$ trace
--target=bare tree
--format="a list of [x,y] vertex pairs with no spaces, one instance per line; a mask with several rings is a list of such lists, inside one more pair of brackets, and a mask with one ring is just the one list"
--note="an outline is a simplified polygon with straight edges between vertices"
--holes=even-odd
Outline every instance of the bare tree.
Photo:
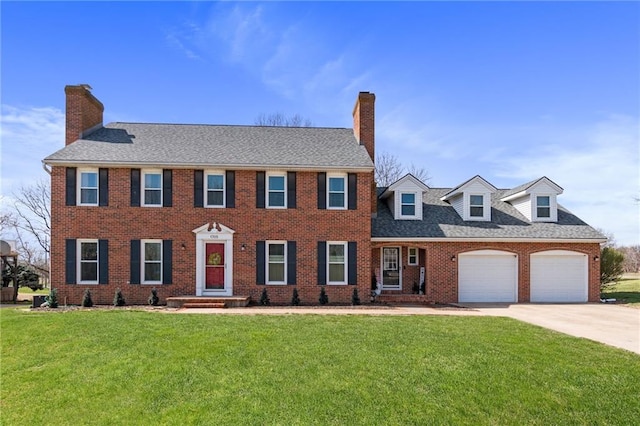
[[406,172],[411,174],[422,182],[424,183],[428,182],[431,178],[430,174],[429,173],[425,168],[416,166],[412,163],[409,167],[406,168]]
[[640,245],[635,245],[631,246],[623,246],[618,249],[624,254],[624,258],[623,267],[625,273],[636,273],[640,272]]
[[291,116],[286,116],[285,114],[278,112],[279,113],[262,114],[255,119],[254,124],[260,126],[269,126],[292,127],[312,127],[313,125],[311,119],[305,118],[298,114],[295,114]]
[[426,169],[417,167],[413,164],[407,167],[402,165],[396,156],[387,152],[382,152],[376,156],[375,167],[375,178],[377,186],[386,187],[390,185],[408,173],[425,183],[430,179],[430,175]]

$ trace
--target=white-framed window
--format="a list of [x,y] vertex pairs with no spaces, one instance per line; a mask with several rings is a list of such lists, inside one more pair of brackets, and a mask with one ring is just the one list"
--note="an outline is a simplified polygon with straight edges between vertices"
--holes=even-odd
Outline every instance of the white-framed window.
[[77,257],[77,273],[79,278],[78,282],[81,284],[98,284],[98,273],[99,265],[98,261],[99,257],[98,248],[98,240],[82,239],[77,241],[77,250],[79,254]]
[[98,170],[92,169],[80,169],[78,173],[78,185],[79,189],[77,192],[77,205],[94,206],[98,206],[98,184],[99,180],[98,175]]
[[267,208],[286,208],[287,205],[286,200],[286,173],[267,173],[267,200],[266,204]]
[[142,249],[141,276],[143,284],[162,284],[162,240],[141,240]]
[[536,196],[536,217],[540,219],[547,219],[551,218],[551,196]]
[[347,284],[347,253],[348,247],[347,242],[327,242],[327,284]]
[[266,262],[266,284],[287,284],[287,266],[286,262],[287,256],[287,241],[266,241],[266,253],[267,257]]
[[205,203],[206,207],[225,207],[225,172],[218,172],[212,171],[205,174]]
[[142,197],[142,206],[162,206],[162,170],[148,170],[142,172],[142,180],[143,184]]
[[403,217],[416,217],[416,193],[400,193],[400,215]]
[[346,175],[342,174],[330,174],[327,178],[327,209],[346,209],[347,205],[346,200]]
[[408,249],[408,265],[414,266],[418,265],[418,249],[415,247],[411,247],[409,248]]
[[473,218],[484,218],[484,195],[469,195],[469,205],[470,207],[469,216]]

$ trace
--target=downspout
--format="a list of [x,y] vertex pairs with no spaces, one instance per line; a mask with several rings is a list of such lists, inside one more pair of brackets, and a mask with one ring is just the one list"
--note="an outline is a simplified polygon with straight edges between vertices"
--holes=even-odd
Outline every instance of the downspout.
[[41,162],[42,163],[42,167],[45,171],[46,172],[47,172],[50,176],[52,172],[50,168],[49,170],[47,167],[47,165],[43,159]]

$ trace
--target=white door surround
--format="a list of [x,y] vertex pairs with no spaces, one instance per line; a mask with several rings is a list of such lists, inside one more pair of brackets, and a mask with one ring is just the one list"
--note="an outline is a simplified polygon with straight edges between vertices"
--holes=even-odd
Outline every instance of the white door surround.
[[[223,225],[215,222],[211,224],[208,223],[192,231],[196,237],[196,286],[195,290],[196,296],[233,296],[233,235],[235,231]],[[207,243],[216,243],[224,245],[224,249],[223,256],[219,256],[222,262],[223,266],[224,285],[214,288],[207,289],[205,284],[207,271],[206,255],[207,251],[206,246]]]
[[380,266],[382,285],[383,290],[402,290],[402,272],[401,247],[382,247],[381,250],[380,260],[381,264]]

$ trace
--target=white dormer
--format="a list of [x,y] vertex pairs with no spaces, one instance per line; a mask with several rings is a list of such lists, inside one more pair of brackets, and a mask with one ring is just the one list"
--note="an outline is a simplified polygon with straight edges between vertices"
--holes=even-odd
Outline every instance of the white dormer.
[[429,189],[425,184],[411,174],[407,174],[391,185],[380,195],[381,199],[386,201],[389,208],[393,213],[395,220],[422,220],[423,216],[423,206],[422,201],[423,197],[423,193]]
[[557,222],[557,195],[562,194],[563,189],[545,176],[536,180],[515,188],[505,193],[500,201],[509,202],[531,222]]
[[463,220],[468,221],[491,221],[491,195],[498,190],[483,178],[477,175],[453,189],[443,196],[441,200],[450,203]]

